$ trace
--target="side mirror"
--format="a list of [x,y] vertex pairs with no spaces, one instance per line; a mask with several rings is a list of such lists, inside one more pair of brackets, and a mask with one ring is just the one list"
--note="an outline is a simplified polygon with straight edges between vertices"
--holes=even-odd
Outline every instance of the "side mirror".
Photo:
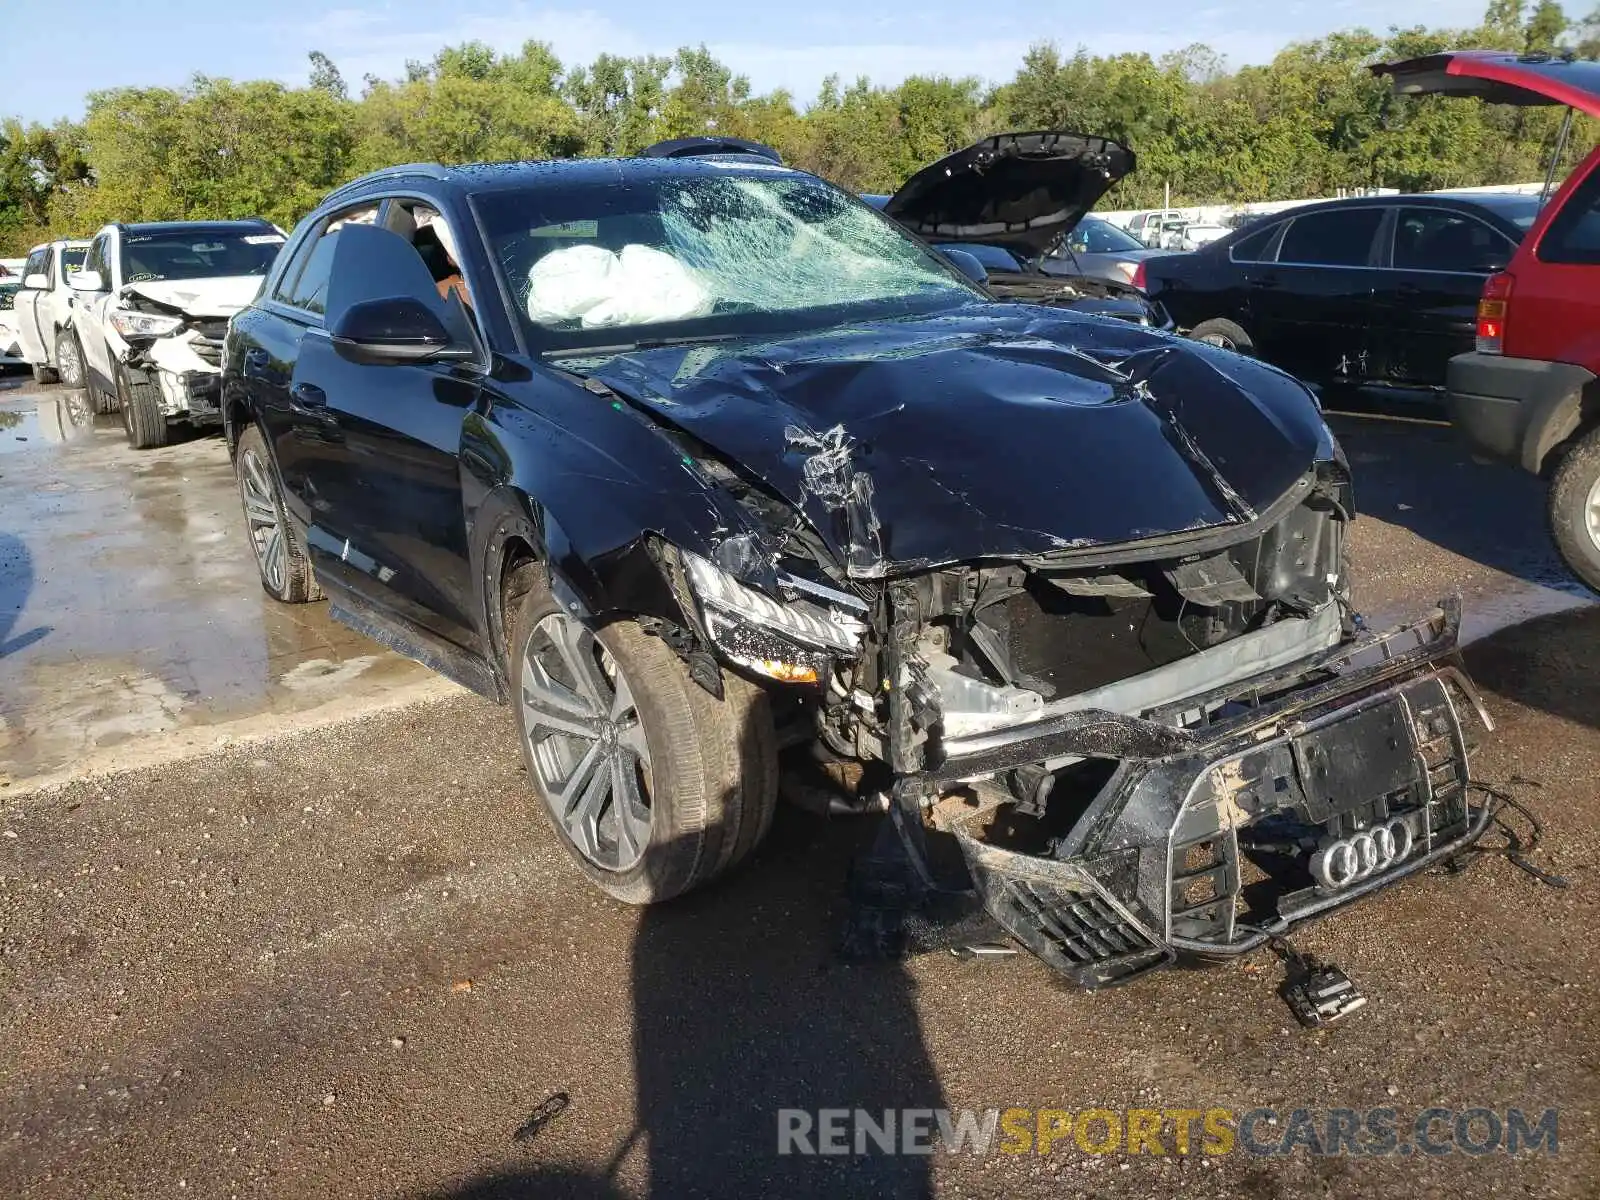
[[469,360],[476,357],[476,349],[453,340],[439,316],[425,304],[413,297],[391,297],[352,303],[342,312],[329,332],[335,351],[349,361],[364,365],[385,365],[407,363]]
[[68,283],[71,290],[93,293],[98,293],[107,290],[101,273],[94,270],[83,270],[70,273],[68,277]]
[[939,251],[971,281],[981,284],[986,283],[988,279],[987,270],[975,256],[968,252],[952,248]]
[[23,276],[22,287],[29,290],[48,290],[50,285],[48,276],[42,272],[34,272]]

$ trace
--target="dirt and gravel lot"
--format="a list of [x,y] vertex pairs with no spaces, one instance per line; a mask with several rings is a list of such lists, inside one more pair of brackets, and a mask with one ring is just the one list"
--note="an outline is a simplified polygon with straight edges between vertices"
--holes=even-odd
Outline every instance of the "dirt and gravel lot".
[[[111,512],[150,485],[148,466],[99,428],[84,439],[0,456],[0,533],[28,550],[29,586],[0,551],[0,774],[0,1193],[30,1196],[1128,1196],[1595,1196],[1600,1169],[1596,1142],[1600,821],[1600,615],[1565,585],[1540,528],[1537,481],[1464,461],[1444,431],[1421,424],[1342,420],[1365,511],[1355,549],[1366,609],[1395,616],[1459,587],[1480,617],[1468,659],[1500,724],[1474,764],[1479,777],[1514,789],[1546,824],[1537,865],[1567,877],[1567,889],[1545,887],[1501,857],[1484,856],[1464,874],[1421,876],[1305,931],[1296,944],[1345,967],[1372,999],[1346,1026],[1302,1032],[1274,993],[1282,970],[1267,953],[1219,970],[1167,972],[1106,993],[1077,993],[1027,957],[973,963],[931,954],[901,964],[843,965],[831,955],[848,860],[872,828],[787,810],[752,866],[706,894],[640,913],[584,888],[532,806],[505,712],[466,695],[404,696],[362,681],[407,668],[329,631],[287,655],[245,653],[246,691],[173,682],[195,636],[237,643],[271,620],[242,575],[220,444],[203,439],[164,451],[178,477],[141,521],[117,522],[117,553],[105,553],[91,506]],[[777,1111],[784,1108],[1275,1109],[1281,1131],[1295,1109],[1393,1107],[1403,1128],[1426,1107],[1559,1110],[1559,1153],[1387,1157],[1086,1155],[1065,1141],[1051,1155],[778,1157]],[[149,560],[166,505],[202,505],[225,535],[207,542],[206,623],[184,619],[186,598],[162,592],[172,623],[147,622],[72,655],[89,604],[118,604]],[[170,721],[79,730],[69,762],[42,768],[37,753],[73,687],[88,695],[116,657],[187,699]],[[368,655],[330,709],[282,684],[309,657],[337,663]],[[69,545],[15,480],[64,480],[78,510]],[[57,672],[54,692],[27,683],[45,662]]]

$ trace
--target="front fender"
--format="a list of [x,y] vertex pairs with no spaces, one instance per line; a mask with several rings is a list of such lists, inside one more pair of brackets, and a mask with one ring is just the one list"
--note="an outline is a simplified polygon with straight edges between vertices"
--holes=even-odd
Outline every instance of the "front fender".
[[665,430],[631,406],[578,385],[568,377],[536,374],[516,398],[498,396],[464,422],[461,457],[472,572],[480,590],[480,620],[498,664],[505,662],[505,637],[500,602],[504,570],[516,542],[526,543],[543,563],[558,594],[564,592],[596,620],[619,614],[654,617],[682,626],[687,620],[650,548],[655,538],[710,558],[723,540],[756,531],[751,517],[683,455]]

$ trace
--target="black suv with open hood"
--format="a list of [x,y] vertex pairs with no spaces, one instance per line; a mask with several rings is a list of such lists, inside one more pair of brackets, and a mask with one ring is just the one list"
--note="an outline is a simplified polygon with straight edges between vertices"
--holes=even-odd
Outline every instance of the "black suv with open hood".
[[[1283,372],[1215,348],[1058,308],[998,302],[895,222],[815,177],[742,153],[535,164],[394,168],[340,188],[298,227],[255,302],[233,320],[225,354],[225,422],[264,588],[284,602],[330,597],[336,616],[512,708],[534,795],[575,864],[612,897],[648,903],[700,886],[747,857],[767,832],[777,795],[779,744],[832,767],[889,806],[885,836],[911,866],[899,898],[980,897],[995,921],[1061,971],[1091,987],[1194,953],[1228,955],[1463,849],[1488,819],[1469,797],[1462,723],[1476,702],[1454,658],[1454,605],[1381,637],[1364,634],[1350,609],[1344,543],[1354,511],[1348,467],[1311,394]],[[1033,194],[1070,219],[1073,199],[1025,165],[996,165],[964,194],[901,219],[1029,239],[1049,233]],[[924,857],[931,836],[961,850],[951,879]]]

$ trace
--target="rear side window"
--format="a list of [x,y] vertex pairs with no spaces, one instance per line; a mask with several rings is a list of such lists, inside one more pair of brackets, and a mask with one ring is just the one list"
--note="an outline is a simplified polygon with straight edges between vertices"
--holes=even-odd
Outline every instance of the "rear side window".
[[1592,171],[1552,220],[1539,245],[1537,255],[1543,262],[1589,265],[1600,264],[1600,169]]
[[1269,245],[1280,228],[1279,224],[1272,224],[1240,240],[1232,246],[1231,255],[1236,262],[1257,262],[1264,261]]
[[373,224],[379,208],[375,203],[340,214],[328,223],[324,230],[296,252],[296,261],[292,262],[281,278],[274,293],[274,299],[314,314],[324,313],[331,264],[339,229],[347,223]]
[[322,314],[325,310],[326,293],[334,250],[337,242],[338,230],[333,230],[318,237],[304,266],[292,287],[280,295],[288,304],[315,314]]
[[1383,209],[1375,207],[1327,211],[1294,218],[1286,232],[1277,259],[1278,263],[1339,266],[1360,266],[1368,263],[1373,239],[1382,221]]
[[1392,264],[1396,269],[1444,272],[1491,273],[1505,269],[1516,246],[1503,234],[1468,214],[1445,209],[1406,208],[1400,211],[1395,227]]

